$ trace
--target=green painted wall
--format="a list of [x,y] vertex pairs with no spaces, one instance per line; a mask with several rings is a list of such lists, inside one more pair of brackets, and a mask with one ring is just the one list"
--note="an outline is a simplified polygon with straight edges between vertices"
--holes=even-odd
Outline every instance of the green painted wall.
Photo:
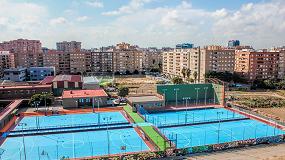
[[[221,102],[222,96],[223,90],[222,92],[223,87],[222,85],[214,84],[182,84],[178,85],[158,85],[157,88],[157,92],[163,96],[165,91],[166,103],[166,105],[172,105],[176,104],[176,93],[175,89],[178,89],[177,94],[177,101],[178,105],[185,105],[186,101],[187,100],[183,100],[183,98],[190,98],[187,103],[190,104],[196,104],[197,99],[199,105],[205,104],[205,98],[207,104],[214,104],[214,102],[216,102],[215,104],[220,104]],[[198,95],[197,97],[197,93],[198,91]]]

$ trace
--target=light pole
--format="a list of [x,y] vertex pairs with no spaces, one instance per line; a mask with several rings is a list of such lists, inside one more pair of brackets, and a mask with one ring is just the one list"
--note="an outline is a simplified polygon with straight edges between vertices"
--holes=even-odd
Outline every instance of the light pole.
[[47,94],[47,92],[42,92],[43,95],[44,93],[45,105],[45,115],[47,115],[47,110],[48,112],[46,100]]
[[97,107],[98,117],[98,124],[100,124],[100,110],[99,112],[101,98],[97,98],[99,99],[96,99],[97,103]]
[[178,104],[177,100],[178,96],[177,98],[177,93],[179,90],[179,88],[175,88],[174,91],[175,91],[176,99],[176,108],[177,106],[177,102]]
[[186,102],[186,108],[185,121],[185,125],[187,122],[188,114],[187,116],[188,108],[188,102],[187,104],[188,100],[191,100],[191,97],[183,97],[183,100],[187,101]]
[[216,89],[213,85],[213,93],[214,91],[213,96],[214,100],[214,104],[216,104],[216,94],[215,89]]
[[217,112],[217,117],[219,122],[218,125],[218,144],[220,140],[220,114],[223,114],[223,112]]
[[25,145],[24,132],[24,127],[28,125],[25,123],[20,123],[17,125],[22,127],[22,140],[24,152],[24,160],[26,160],[26,150]]
[[164,104],[166,107],[166,93],[167,89],[162,89],[162,90],[164,94]]
[[195,88],[196,92],[196,107],[198,104],[198,96],[200,88]]
[[109,126],[108,125],[109,125],[109,121],[112,120],[112,117],[104,117],[103,120],[107,122],[107,137],[108,149],[108,155],[110,155],[110,143],[109,130],[108,131]]
[[207,93],[208,87],[204,87],[205,93],[205,107],[207,104],[207,99],[206,101],[207,95]]

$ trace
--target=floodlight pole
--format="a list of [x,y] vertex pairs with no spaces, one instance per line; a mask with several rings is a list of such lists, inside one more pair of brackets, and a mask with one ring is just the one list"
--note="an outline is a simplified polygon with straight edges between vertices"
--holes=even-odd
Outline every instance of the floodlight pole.
[[200,88],[195,88],[196,92],[196,107],[198,104],[198,95]]
[[207,93],[208,87],[204,87],[205,93],[205,107],[207,104],[207,99],[206,101],[207,95]]
[[166,107],[166,93],[167,89],[163,89],[164,97],[164,104]]
[[22,140],[24,152],[24,159],[26,160],[26,151],[25,144],[24,133],[23,129],[24,131],[24,126],[28,126],[27,125],[26,123],[19,123],[18,126],[21,126],[22,130]]
[[174,90],[176,95],[176,108],[177,106],[177,102],[178,104],[177,100],[178,96],[177,98],[177,93],[179,90],[179,88],[175,88]]
[[106,117],[102,119],[105,120],[106,120],[107,124],[107,136],[108,150],[108,155],[110,155],[110,142],[109,129],[108,130],[109,126],[109,120],[113,119],[111,118],[113,117]]
[[220,125],[221,123],[220,118],[220,114],[223,114],[223,112],[217,112],[217,115],[219,123],[217,124],[219,124],[218,127],[218,143],[219,145],[220,137]]

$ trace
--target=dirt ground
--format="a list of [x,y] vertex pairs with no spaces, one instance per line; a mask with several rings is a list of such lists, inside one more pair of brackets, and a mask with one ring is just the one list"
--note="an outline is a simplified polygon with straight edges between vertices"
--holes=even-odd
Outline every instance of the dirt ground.
[[284,107],[282,108],[263,108],[257,109],[267,114],[274,115],[278,117],[284,121],[285,121],[285,109]]
[[285,160],[285,144],[278,144],[276,145],[262,145],[251,147],[243,148],[239,149],[235,149],[218,152],[210,153],[205,153],[188,157],[189,160]]
[[130,94],[149,94],[156,93],[156,86],[157,80],[146,77],[142,77],[138,78],[117,78],[115,79],[115,83],[119,85],[126,86],[129,88],[130,92]]

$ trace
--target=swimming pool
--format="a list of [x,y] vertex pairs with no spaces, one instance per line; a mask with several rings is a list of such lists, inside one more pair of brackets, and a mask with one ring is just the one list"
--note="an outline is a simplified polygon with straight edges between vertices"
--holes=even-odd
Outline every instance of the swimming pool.
[[[121,112],[103,112],[99,113],[95,113],[77,114],[62,115],[44,116],[39,116],[25,117],[19,122],[25,124],[24,129],[27,128],[45,128],[50,127],[50,128],[54,127],[78,125],[90,124],[109,123],[128,122],[126,118],[123,116]],[[13,129],[16,130],[21,130],[23,126],[17,126]],[[105,120],[108,116],[108,122]]]
[[[75,158],[96,156],[112,154],[118,154],[128,152],[132,152],[147,151],[150,149],[148,147],[133,128],[127,128],[125,129],[107,130],[87,132],[81,132],[62,134],[54,134],[33,136],[17,137],[8,137],[5,141],[0,147],[5,150],[2,156],[2,160],[24,160],[25,154],[27,160],[43,159],[59,159],[63,157]],[[25,150],[24,147],[24,143],[25,145]]]
[[245,116],[241,115],[225,109],[223,108],[212,108],[208,109],[196,109],[192,110],[174,111],[161,112],[148,114],[145,115],[146,120],[151,123],[158,127],[163,126],[181,124],[190,123],[194,123],[212,121],[225,120],[232,119],[245,118]]

